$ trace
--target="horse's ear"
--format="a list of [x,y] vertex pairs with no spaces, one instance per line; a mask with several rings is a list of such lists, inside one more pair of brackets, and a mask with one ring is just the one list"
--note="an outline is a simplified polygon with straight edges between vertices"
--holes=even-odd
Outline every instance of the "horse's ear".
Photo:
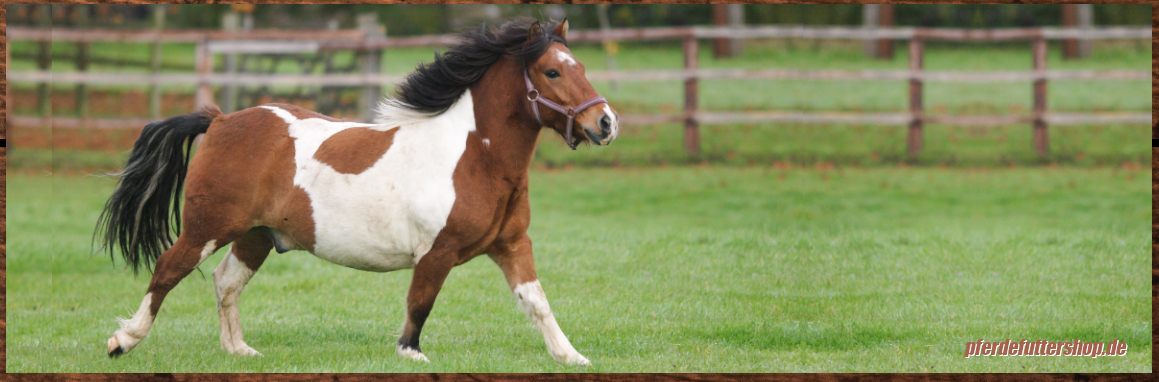
[[528,41],[536,40],[537,39],[542,38],[542,34],[543,34],[541,25],[540,25],[539,21],[535,21],[528,29]]
[[568,21],[566,18],[561,22],[560,22],[554,30],[552,34],[559,36],[565,40],[567,39],[568,25]]

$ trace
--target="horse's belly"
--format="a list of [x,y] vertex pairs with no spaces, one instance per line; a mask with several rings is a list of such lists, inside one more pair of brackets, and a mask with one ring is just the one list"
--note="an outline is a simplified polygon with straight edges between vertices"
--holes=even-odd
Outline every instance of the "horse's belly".
[[336,179],[325,187],[314,188],[312,199],[315,234],[314,254],[334,263],[358,269],[374,271],[388,271],[412,267],[431,247],[438,234],[444,226],[454,200],[454,191],[450,182],[429,182],[422,186],[398,187],[399,177],[372,172]]
[[314,255],[329,262],[355,269],[377,272],[386,272],[414,267],[413,254],[407,253],[386,253],[370,247],[362,248],[351,248],[333,249],[322,251],[315,250]]

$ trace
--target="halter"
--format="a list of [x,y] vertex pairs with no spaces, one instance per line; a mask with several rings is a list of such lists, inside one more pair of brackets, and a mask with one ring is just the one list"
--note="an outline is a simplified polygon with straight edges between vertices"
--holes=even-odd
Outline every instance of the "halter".
[[524,74],[527,91],[527,98],[530,102],[537,122],[542,126],[546,126],[541,119],[538,104],[541,103],[551,109],[559,112],[567,116],[567,126],[565,132],[565,141],[572,150],[575,150],[577,144],[573,142],[572,133],[572,127],[575,116],[595,104],[607,102],[605,98],[601,96],[597,96],[582,103],[575,107],[566,107],[540,96],[540,93],[534,87],[530,79],[527,70]]

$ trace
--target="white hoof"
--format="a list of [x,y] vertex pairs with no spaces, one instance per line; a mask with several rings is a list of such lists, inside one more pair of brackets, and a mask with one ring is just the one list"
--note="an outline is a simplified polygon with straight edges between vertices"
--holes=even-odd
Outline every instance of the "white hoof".
[[251,347],[247,345],[243,345],[233,349],[228,349],[227,352],[234,355],[247,356],[263,356],[262,354]]
[[397,346],[397,353],[403,358],[415,361],[420,361],[430,363],[429,359],[422,353],[414,349]]
[[121,355],[127,353],[139,343],[143,339],[139,338],[136,338],[122,331],[117,331],[107,342],[107,350],[110,357],[120,356]]
[[591,361],[577,352],[572,353],[564,356],[558,357],[553,357],[559,362],[567,365],[578,366],[591,366]]
[[118,356],[124,353],[124,349],[120,347],[119,342],[115,336],[108,338],[107,345],[107,352],[110,357]]

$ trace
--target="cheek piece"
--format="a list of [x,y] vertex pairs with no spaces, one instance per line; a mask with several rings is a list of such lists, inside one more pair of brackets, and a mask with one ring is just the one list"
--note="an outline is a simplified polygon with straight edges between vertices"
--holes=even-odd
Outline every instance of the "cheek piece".
[[530,102],[537,122],[541,126],[545,126],[541,118],[538,106],[540,103],[549,108],[567,116],[567,124],[565,132],[565,141],[572,150],[576,150],[577,142],[573,142],[572,132],[572,128],[575,116],[594,105],[607,102],[604,97],[598,96],[588,100],[574,107],[565,107],[557,103],[540,96],[540,93],[534,87],[530,79],[527,71],[525,70],[524,77],[527,90],[527,98]]

